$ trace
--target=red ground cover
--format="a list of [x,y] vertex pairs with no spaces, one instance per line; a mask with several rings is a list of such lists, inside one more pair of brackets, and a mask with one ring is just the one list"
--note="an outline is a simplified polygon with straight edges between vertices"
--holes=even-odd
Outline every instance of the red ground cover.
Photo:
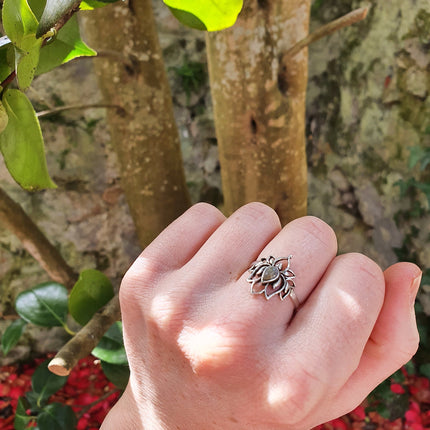
[[[52,401],[64,403],[72,407],[79,418],[77,430],[98,430],[108,411],[118,399],[119,393],[111,383],[107,381],[97,360],[91,356],[80,361],[70,375],[66,385],[52,397]],[[391,392],[398,394],[409,393],[409,408],[402,418],[392,421],[383,418],[375,412],[365,413],[366,404],[361,405],[348,415],[319,426],[314,430],[423,430],[430,429],[430,380],[424,377],[415,375],[407,375],[405,371],[406,382],[402,384],[395,383],[391,384]],[[29,364],[0,367],[0,430],[13,430],[14,413],[18,402],[18,398],[31,388],[31,377],[35,369],[44,359],[39,359]]]
[[[59,402],[71,406],[79,418],[77,430],[98,430],[107,413],[119,397],[120,392],[105,377],[98,361],[93,356],[81,360],[71,373],[65,386],[51,397],[52,402]],[[14,430],[13,421],[19,397],[31,389],[31,377],[35,369],[45,358],[36,360],[32,363],[16,366],[5,366],[0,369],[0,430]]]

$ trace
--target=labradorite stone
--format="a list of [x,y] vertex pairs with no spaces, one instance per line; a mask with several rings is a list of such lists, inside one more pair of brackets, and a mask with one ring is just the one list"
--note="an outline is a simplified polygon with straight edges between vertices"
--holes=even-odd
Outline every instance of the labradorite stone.
[[279,275],[279,270],[277,267],[273,266],[268,266],[264,271],[262,277],[262,282],[266,283],[269,282],[273,281],[277,279]]

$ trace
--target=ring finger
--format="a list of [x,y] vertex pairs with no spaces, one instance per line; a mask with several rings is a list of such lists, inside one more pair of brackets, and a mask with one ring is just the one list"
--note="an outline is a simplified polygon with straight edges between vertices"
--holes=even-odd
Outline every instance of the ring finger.
[[[263,336],[266,341],[270,341],[268,334],[282,336],[295,308],[293,301],[288,297],[281,301],[279,293],[266,300],[264,292],[260,294],[251,294],[251,285],[246,281],[250,274],[246,269],[250,266],[251,261],[242,263],[241,272],[237,279],[227,283],[223,286],[207,292],[210,297],[205,296],[203,303],[195,307],[199,314],[204,314],[205,321],[223,321],[222,325],[228,325],[248,330],[254,335],[257,335],[256,342],[260,341],[259,336]],[[261,251],[257,254],[259,259],[272,257],[276,258],[292,256],[290,269],[294,272],[295,293],[299,302],[303,304],[323,275],[327,267],[335,256],[337,251],[337,242],[333,230],[325,223],[317,218],[309,216],[297,219],[288,224],[271,240],[265,245],[263,241],[260,246]],[[282,261],[282,269],[286,270],[286,262]],[[201,294],[195,296],[197,300],[201,300]],[[261,288],[261,284],[255,286],[255,289]]]

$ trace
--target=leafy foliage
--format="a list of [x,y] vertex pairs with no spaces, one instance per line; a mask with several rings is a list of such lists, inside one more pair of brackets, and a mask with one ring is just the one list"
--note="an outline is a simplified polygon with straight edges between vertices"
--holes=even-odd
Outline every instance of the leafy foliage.
[[4,92],[2,103],[8,118],[7,124],[0,136],[0,149],[2,153],[7,167],[10,173],[17,183],[25,189],[32,191],[45,188],[55,188],[56,186],[49,176],[45,155],[43,139],[39,123],[34,110],[30,102],[25,94],[18,90],[12,89]]
[[73,16],[64,26],[53,39],[52,42],[49,43],[41,50],[39,62],[36,72],[37,75],[47,72],[75,58],[83,56],[92,56],[96,55],[96,52],[87,46],[82,40],[80,36],[78,22],[76,16]]
[[[85,324],[99,308],[105,304],[114,294],[112,285],[107,277],[97,270],[90,269],[82,272],[69,297],[66,287],[54,282],[43,283],[18,295],[15,304],[16,311],[21,317],[9,325],[1,338],[3,351],[6,355],[20,338],[27,323],[45,327],[62,326],[71,334],[66,322],[69,308],[73,310],[73,315],[81,324]],[[58,402],[50,403],[50,398],[58,392],[67,381],[67,377],[58,376],[50,372],[47,360],[40,365],[33,374],[31,382],[31,390],[19,399],[17,406],[14,423],[15,429],[26,429],[30,425],[36,424],[40,430],[75,430],[78,421],[76,415],[71,407]],[[125,389],[129,378],[129,367],[123,343],[121,322],[117,322],[111,326],[92,354],[102,360],[102,368],[108,379],[121,389]]]
[[[42,402],[39,408],[36,404],[37,397],[32,388],[32,381],[34,374],[38,369],[39,365],[45,366],[44,359],[36,359],[30,362],[0,367],[0,390],[1,400],[0,429],[5,430],[15,430],[11,420],[17,413],[15,422],[18,421],[23,425],[18,428],[24,428],[28,425],[37,425],[40,430],[40,424],[46,417],[42,418],[47,411],[59,421],[63,413],[61,408],[47,406],[54,404],[66,404],[72,408],[75,416],[68,415],[68,420],[72,423],[77,423],[73,428],[78,430],[99,428],[101,423],[109,410],[120,396],[120,390],[116,389],[104,376],[101,364],[91,356],[80,360],[69,376],[65,385],[47,399]],[[57,428],[53,426],[48,428]]]
[[48,359],[37,368],[32,377],[31,383],[33,388],[19,399],[14,425],[16,429],[26,429],[29,423],[37,423],[39,430],[52,430],[61,429],[74,430],[76,427],[77,419],[71,407],[58,403],[47,404],[51,396],[64,386],[67,381],[67,377],[63,377],[52,374],[48,369]]
[[94,356],[108,363],[112,364],[121,365],[125,365],[128,363],[126,354],[123,342],[122,331],[122,322],[115,322],[109,329],[105,334],[97,346],[92,352]]
[[3,334],[1,341],[2,348],[4,355],[7,355],[11,348],[13,348],[17,343],[22,335],[27,323],[23,319],[19,318],[12,322],[7,328]]
[[59,403],[52,403],[43,408],[37,419],[37,423],[40,430],[75,430],[77,422],[77,419],[75,414],[70,406]]
[[37,398],[36,402],[38,406],[45,402],[48,398],[64,386],[67,381],[67,377],[61,376],[56,375],[49,371],[48,366],[48,360],[42,363],[36,370],[33,375],[32,380],[32,390],[36,397]]
[[124,365],[120,364],[120,365],[109,363],[101,360],[101,364],[103,372],[108,379],[110,381],[116,386],[121,389],[124,390],[127,386],[130,374],[130,370],[128,365]]
[[[67,4],[74,2],[37,0],[5,0],[2,9],[2,23],[6,36],[0,37],[0,79],[1,83],[0,104],[0,148],[10,173],[17,183],[27,190],[33,191],[46,188],[55,188],[55,184],[49,176],[45,156],[43,139],[38,119],[31,103],[22,91],[30,86],[35,75],[47,72],[58,66],[79,56],[91,56],[96,54],[80,38],[78,24],[75,17],[71,18],[58,33],[48,31],[39,36],[37,32],[40,26],[39,19],[50,16],[55,12],[61,17]],[[20,90],[4,90],[16,76]]]
[[30,323],[40,326],[46,327],[65,326],[67,314],[67,305],[68,301],[66,288],[60,284],[53,282],[48,282],[39,285],[29,290],[23,292],[18,295],[15,302],[15,309],[22,319]]
[[32,10],[26,0],[5,0],[3,5],[2,14],[2,23],[7,36],[15,47],[14,54],[14,63],[19,86],[23,90],[27,89],[30,85],[32,81],[37,67],[42,40],[36,38],[36,33],[38,22]]
[[162,0],[168,6],[172,13],[182,24],[199,30],[216,31],[230,27],[234,24],[243,5],[243,0],[202,0],[198,1],[188,0]]
[[70,294],[69,301],[69,310],[74,319],[80,324],[84,325],[90,320],[94,313],[107,303],[114,295],[113,287],[109,279],[101,272],[93,269],[89,269],[82,272],[77,282],[74,286]]

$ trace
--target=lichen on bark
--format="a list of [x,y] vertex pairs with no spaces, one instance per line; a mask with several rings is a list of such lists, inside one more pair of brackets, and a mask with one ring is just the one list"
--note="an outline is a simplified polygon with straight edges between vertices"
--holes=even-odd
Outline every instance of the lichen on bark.
[[[172,221],[188,207],[190,202],[185,183],[179,137],[174,120],[170,89],[168,84],[152,10],[151,0],[144,0],[137,2],[122,2],[88,13],[83,22],[88,41],[97,50],[102,52],[101,58],[95,60],[95,67],[102,92],[108,102],[122,107],[123,114],[114,111],[107,114],[111,134],[120,164],[122,184],[141,245],[146,246]],[[119,31],[112,31],[113,27]]]
[[275,209],[283,224],[306,213],[306,168],[304,138],[304,111],[307,76],[307,49],[302,50],[285,64],[281,63],[282,54],[299,40],[307,35],[310,1],[278,1],[268,2],[248,1],[233,28],[207,36],[209,69],[219,150],[226,214],[230,213],[242,205],[254,200],[262,201]]

